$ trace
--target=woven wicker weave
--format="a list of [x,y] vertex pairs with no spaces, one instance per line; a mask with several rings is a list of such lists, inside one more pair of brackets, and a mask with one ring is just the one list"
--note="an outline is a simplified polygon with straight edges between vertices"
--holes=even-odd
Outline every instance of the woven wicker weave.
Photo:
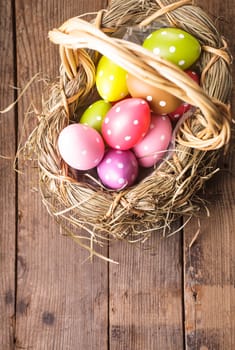
[[[202,204],[201,200],[197,197],[197,192],[214,173],[220,149],[229,143],[230,135],[230,125],[231,119],[229,103],[232,84],[230,67],[231,59],[226,42],[218,32],[211,20],[204,11],[187,0],[178,1],[156,0],[114,0],[108,9],[89,16],[90,22],[85,15],[71,18],[60,27],[49,32],[49,39],[59,46],[61,59],[60,80],[50,86],[49,95],[45,98],[38,125],[29,138],[27,145],[34,149],[38,161],[41,192],[44,204],[64,228],[64,232],[92,251],[94,243],[103,244],[109,239],[127,239],[131,241],[144,240],[154,231],[164,228],[165,235],[171,233],[170,224],[178,215],[191,215],[196,213]],[[81,173],[68,168],[61,158],[57,146],[57,141],[60,131],[73,120],[79,121],[80,114],[91,102],[95,94],[95,70],[100,54],[108,57],[127,71],[154,86],[164,89],[195,107],[192,115],[181,123],[175,131],[175,143],[170,156],[160,166],[155,168],[133,187],[117,192],[105,189],[97,179],[94,173]],[[201,74],[201,85],[197,85],[184,72],[174,65],[157,57],[140,46],[132,42],[123,40],[118,37],[119,31],[131,26],[144,28],[155,23],[181,28],[196,37],[202,46],[202,52],[198,64]]]

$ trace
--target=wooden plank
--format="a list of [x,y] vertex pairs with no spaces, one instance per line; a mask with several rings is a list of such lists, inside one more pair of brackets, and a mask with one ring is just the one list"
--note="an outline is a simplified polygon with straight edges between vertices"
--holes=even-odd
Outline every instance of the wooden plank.
[[159,232],[155,232],[148,243],[153,249],[145,251],[143,246],[136,246],[123,243],[111,245],[110,250],[110,256],[121,263],[118,265],[110,265],[110,349],[115,350],[132,349],[139,350],[146,349],[150,350],[161,349],[183,349],[182,288],[182,247],[181,234],[177,233],[174,237],[162,239]]
[[[219,350],[233,349],[235,345],[235,273],[234,266],[235,246],[234,235],[235,219],[234,200],[235,196],[234,189],[234,176],[235,164],[234,153],[231,149],[230,153],[222,159],[220,166],[222,169],[206,187],[206,199],[210,202],[209,209],[211,214],[209,218],[205,217],[200,219],[201,225],[201,233],[193,246],[189,250],[189,244],[198,228],[198,224],[197,220],[193,220],[189,226],[185,230],[184,246],[185,264],[185,321],[186,349],[191,350],[197,349],[204,350],[208,349]],[[229,41],[233,56],[235,54],[234,45],[233,28],[235,23],[234,18],[235,13],[234,0],[224,2],[220,1],[206,2],[202,1],[198,1],[203,7],[207,11],[215,18],[219,17],[217,24],[220,30]]]
[[[88,254],[74,242],[59,235],[59,229],[52,218],[50,218],[42,204],[39,195],[30,190],[37,186],[37,171],[32,168],[27,168],[24,175],[19,177],[19,209],[21,213],[21,219],[19,224],[18,247],[17,309],[16,328],[16,345],[20,348],[39,350],[70,349],[106,349],[108,341],[107,321],[108,315],[108,308],[107,295],[108,291],[107,272],[107,264],[98,259],[92,264],[84,262]],[[18,74],[18,85],[23,87],[38,70],[52,78],[58,75],[59,70],[58,47],[54,47],[47,39],[47,34],[49,30],[61,24],[65,20],[81,13],[95,10],[101,8],[105,5],[105,1],[84,1],[27,0],[23,1],[16,1],[17,20]],[[23,126],[23,115],[32,99],[38,103],[40,99],[40,87],[34,85],[19,104],[19,126]],[[27,133],[30,127],[27,122]]]
[[[110,265],[109,274],[109,289],[110,293],[109,312],[109,323],[110,349],[115,350],[133,349],[138,350],[148,349],[149,350],[162,349],[166,350],[175,349],[183,349],[184,345],[183,332],[182,279],[182,244],[181,233],[179,233],[169,239],[162,239],[161,232],[153,233],[153,234],[147,245],[155,249],[145,251],[143,246],[138,247],[122,242],[118,244],[111,244],[109,251],[111,258],[121,263],[118,265]],[[174,226],[180,225],[180,221]]]
[[[0,246],[0,348],[6,350],[12,349],[14,341],[15,299],[15,237],[16,229],[15,225],[16,219],[15,201],[16,197],[16,175],[13,169],[13,162],[15,151],[15,128],[14,109],[5,114],[0,114],[0,221],[1,225]],[[0,8],[1,17],[0,26],[0,63],[0,111],[14,101],[14,91],[12,87],[14,86],[14,62],[12,13],[11,1],[0,1]],[[4,156],[11,157],[4,160]]]
[[193,221],[190,226],[185,231],[185,321],[187,350],[201,349],[233,349],[235,342],[235,280],[234,261],[235,251],[234,232],[235,222],[234,199],[234,181],[231,174],[234,169],[234,157],[231,156],[227,163],[229,166],[229,172],[218,175],[214,179],[207,187],[207,198],[210,202],[209,209],[211,214],[210,218],[201,218],[201,233],[194,245],[189,250],[189,244],[198,228],[197,222]]

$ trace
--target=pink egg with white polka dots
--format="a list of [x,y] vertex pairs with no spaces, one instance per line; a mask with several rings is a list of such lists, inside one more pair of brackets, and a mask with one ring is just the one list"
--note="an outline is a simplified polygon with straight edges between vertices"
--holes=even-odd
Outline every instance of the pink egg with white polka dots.
[[137,177],[138,173],[138,163],[136,158],[132,151],[128,150],[124,151],[119,150],[109,149],[100,163],[97,168],[98,175],[102,183],[107,187],[111,189],[118,190],[122,189],[128,186],[131,186],[135,181]]
[[167,116],[152,115],[150,127],[148,132],[144,139],[137,144],[133,149],[136,156],[140,165],[144,167],[151,167],[164,157],[172,137],[172,128],[170,120]]
[[144,99],[138,98],[129,98],[115,104],[108,112],[103,122],[102,127],[102,134],[104,139],[109,146],[115,149],[126,150],[130,149],[142,139],[146,134],[148,130],[150,123],[151,117],[150,108],[148,104]]
[[72,124],[63,129],[59,135],[58,142],[58,146],[60,154],[64,161],[70,166],[76,169],[81,170],[87,170],[96,167],[104,156],[104,143],[102,138],[100,134],[94,129],[88,126],[81,124]]

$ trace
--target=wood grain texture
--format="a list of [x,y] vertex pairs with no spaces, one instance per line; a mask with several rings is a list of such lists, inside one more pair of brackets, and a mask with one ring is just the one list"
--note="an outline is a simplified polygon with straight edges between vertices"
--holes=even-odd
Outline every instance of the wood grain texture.
[[201,233],[194,245],[189,250],[189,245],[194,235],[198,228],[198,223],[194,220],[185,230],[185,291],[185,316],[186,338],[187,350],[199,349],[204,346],[205,349],[234,349],[235,339],[235,263],[234,259],[235,253],[234,230],[235,225],[234,194],[234,167],[234,155],[231,153],[222,163],[224,170],[211,181],[206,190],[207,194],[206,197],[210,204],[208,207],[211,214],[209,218],[205,217],[201,219]]
[[[41,202],[39,194],[35,193],[34,187],[38,187],[37,169],[26,167],[24,175],[19,177],[19,208],[21,215],[18,238],[17,305],[16,330],[16,347],[21,348],[38,350],[71,349],[106,349],[108,341],[108,331],[107,264],[99,260],[91,264],[89,262],[83,263],[89,255],[72,241],[59,235],[59,228],[48,214]],[[101,8],[105,5],[105,1],[83,1],[25,0],[16,2],[17,24],[17,42],[18,86],[24,86],[34,74],[40,71],[43,76],[47,75],[54,79],[59,73],[59,63],[58,47],[54,47],[47,38],[47,34],[50,29],[59,25],[65,20],[76,15]],[[37,84],[32,86],[19,105],[19,131],[23,124],[24,113],[32,99],[36,104],[40,104],[41,86]],[[27,134],[33,123],[27,123]]]
[[[15,244],[16,240],[15,235],[16,229],[15,225],[16,219],[15,202],[16,186],[16,175],[12,167],[15,151],[15,127],[14,110],[4,114],[0,114],[0,222],[1,226],[0,241],[0,348],[6,350],[12,349],[14,341],[14,323],[15,319],[14,315],[15,291]],[[10,1],[0,1],[0,8],[1,17],[0,26],[0,110],[6,107],[14,101],[14,63],[12,10]],[[9,157],[8,159],[3,159],[4,156]]]
[[235,339],[235,265],[234,261],[235,251],[234,233],[235,221],[234,198],[234,181],[230,172],[233,170],[231,162],[235,159],[231,156],[228,163],[230,167],[224,173],[216,176],[207,188],[207,198],[210,202],[209,209],[211,213],[210,218],[201,218],[201,233],[194,245],[189,250],[189,245],[197,228],[197,223],[193,221],[185,231],[185,315],[186,338],[187,350],[199,349],[204,346],[205,349],[234,349]]
[[115,350],[139,350],[146,349],[150,350],[161,349],[167,350],[174,349],[183,349],[182,288],[182,247],[180,233],[169,239],[160,237],[160,232],[155,232],[146,246],[154,247],[145,251],[143,246],[136,246],[121,243],[110,247],[110,255],[115,259],[120,261],[120,265],[110,265],[110,349]]
[[[235,349],[235,262],[235,242],[234,238],[235,216],[234,200],[235,196],[235,184],[234,173],[235,169],[234,150],[234,139],[232,140],[230,153],[226,157],[222,157],[220,164],[221,172],[214,177],[206,187],[204,197],[209,203],[210,218],[202,217],[200,221],[201,227],[200,234],[194,245],[189,250],[189,245],[198,227],[198,220],[193,220],[185,230],[184,248],[185,264],[185,321],[186,349],[191,350],[207,349],[220,350]],[[233,56],[235,53],[233,29],[235,24],[235,1],[214,1],[208,2],[196,1],[216,19],[217,25],[221,33],[228,39]],[[235,100],[235,95],[233,95],[233,103]]]
[[[192,220],[182,232],[168,239],[161,239],[157,232],[145,246],[131,245],[124,242],[114,243],[109,247],[109,255],[120,265],[108,264],[96,258],[91,265],[87,260],[88,254],[72,241],[62,236],[57,225],[47,212],[37,191],[38,183],[37,170],[29,163],[24,169],[24,174],[19,176],[17,187],[16,175],[12,168],[13,160],[0,158],[0,221],[1,225],[0,244],[0,350],[22,349],[43,350],[95,350],[231,350],[235,349],[235,249],[234,230],[235,224],[234,201],[234,149],[220,161],[222,170],[207,184],[204,197],[209,203],[210,217],[200,217],[201,229],[199,237],[189,250],[189,245],[198,228],[198,220]],[[39,70],[43,77],[55,78],[59,71],[58,47],[53,46],[47,39],[48,30],[59,25],[70,17],[106,7],[107,0],[16,0],[0,1],[1,20],[0,25],[0,110],[14,100],[14,91],[9,87],[14,84],[14,64],[17,63],[17,86],[21,89]],[[0,116],[0,155],[13,156],[15,149],[16,127],[14,116],[19,115],[18,125],[20,138],[25,113],[31,101],[40,106],[42,83],[32,85],[19,103],[17,109]],[[214,0],[210,1],[196,0],[200,5],[211,15],[220,31],[227,39],[233,55],[235,55],[234,27],[235,23],[235,0]],[[16,37],[17,61],[14,61],[12,3],[16,10]],[[27,121],[25,134],[29,134],[35,123],[34,119]],[[16,237],[16,227],[18,227],[17,246],[17,271],[15,271]],[[150,245],[155,248],[149,250],[142,249]],[[15,286],[15,273],[18,279]],[[16,207],[18,214],[16,222]]]

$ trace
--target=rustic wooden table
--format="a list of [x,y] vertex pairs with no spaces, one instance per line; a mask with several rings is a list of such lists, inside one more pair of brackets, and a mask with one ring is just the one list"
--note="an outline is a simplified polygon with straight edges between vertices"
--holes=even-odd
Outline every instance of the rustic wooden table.
[[[25,113],[31,100],[40,101],[40,84],[33,84],[17,106],[5,115],[0,115],[0,220],[1,224],[0,243],[0,349],[65,350],[115,350],[182,350],[230,350],[235,349],[235,251],[234,228],[235,224],[234,199],[234,153],[230,152],[221,162],[222,171],[207,184],[204,197],[209,203],[210,217],[201,216],[201,233],[190,250],[189,244],[198,228],[198,220],[192,220],[183,230],[168,239],[161,239],[159,235],[153,236],[150,243],[155,247],[152,251],[146,251],[142,248],[124,243],[111,245],[109,249],[110,256],[121,264],[110,264],[95,258],[93,263],[86,261],[87,253],[72,241],[59,235],[58,226],[48,214],[37,192],[37,170],[26,166],[24,174],[17,174],[13,169],[13,159],[19,140]],[[0,110],[15,99],[18,91],[13,86],[21,88],[39,71],[45,76],[53,77],[58,74],[59,60],[57,49],[47,39],[47,31],[73,16],[107,7],[107,0],[6,0],[0,2]],[[196,1],[215,19],[220,30],[228,40],[233,54],[235,54],[234,28],[235,24],[235,0],[230,0]],[[27,124],[26,133],[31,128]]]

